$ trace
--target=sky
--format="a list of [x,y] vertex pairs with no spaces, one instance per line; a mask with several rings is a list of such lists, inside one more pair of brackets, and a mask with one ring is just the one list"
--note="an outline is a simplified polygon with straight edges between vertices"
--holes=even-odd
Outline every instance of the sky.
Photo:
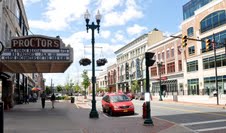
[[43,75],[46,80],[46,85],[50,86],[52,81],[52,86],[65,85],[70,79],[75,83],[82,82],[81,73],[82,75],[83,70],[88,70],[89,77],[91,78],[92,74],[92,65],[86,66],[80,66],[79,61],[82,58],[86,57],[91,59],[92,50],[91,47],[91,30],[87,34],[86,27],[86,23],[84,17],[84,13],[88,10],[91,16],[89,21],[96,23],[95,16],[98,10],[102,16],[100,24],[100,34],[95,29],[95,59],[106,58],[109,62],[104,66],[100,67],[96,67],[96,77],[101,72],[107,69],[107,67],[116,62],[116,56],[114,52],[142,35],[151,31],[155,28],[163,32],[167,36],[181,31],[180,26],[183,20],[182,6],[190,0],[23,0],[28,21],[30,30],[29,34],[39,34],[54,37],[59,36],[66,45],[70,45],[73,49],[74,53],[74,61],[64,73],[44,73]]

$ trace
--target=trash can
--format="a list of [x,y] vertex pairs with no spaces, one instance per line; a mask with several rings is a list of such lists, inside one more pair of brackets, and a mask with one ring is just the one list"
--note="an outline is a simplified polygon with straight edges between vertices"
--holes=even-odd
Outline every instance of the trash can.
[[71,97],[71,103],[74,103],[74,99],[75,101],[74,97]]
[[143,107],[142,111],[143,109],[143,116],[142,114],[143,119],[147,118],[147,106],[146,102],[144,102],[142,107]]

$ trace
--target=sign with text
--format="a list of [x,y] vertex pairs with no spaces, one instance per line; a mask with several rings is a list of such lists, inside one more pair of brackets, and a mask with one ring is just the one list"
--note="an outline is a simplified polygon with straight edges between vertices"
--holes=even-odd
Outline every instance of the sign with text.
[[59,38],[55,38],[42,36],[38,35],[32,35],[28,36],[18,37],[11,39],[11,48],[19,49],[23,48],[24,49],[28,48],[37,49],[43,48],[46,49],[58,49],[60,48],[60,44],[61,42]]
[[24,60],[35,61],[33,60],[42,61],[70,61],[70,49],[66,48],[62,49],[17,49],[5,48],[4,53],[0,56],[2,60]]

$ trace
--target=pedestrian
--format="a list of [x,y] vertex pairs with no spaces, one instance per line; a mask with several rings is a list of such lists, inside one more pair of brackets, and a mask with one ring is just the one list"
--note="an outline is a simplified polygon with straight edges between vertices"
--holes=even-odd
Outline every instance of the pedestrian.
[[44,91],[41,95],[41,98],[42,108],[45,108],[45,105],[46,95]]
[[56,98],[54,92],[51,97],[52,107],[53,109],[54,107],[55,100]]
[[29,104],[29,99],[28,94],[25,94],[24,99],[25,104]]

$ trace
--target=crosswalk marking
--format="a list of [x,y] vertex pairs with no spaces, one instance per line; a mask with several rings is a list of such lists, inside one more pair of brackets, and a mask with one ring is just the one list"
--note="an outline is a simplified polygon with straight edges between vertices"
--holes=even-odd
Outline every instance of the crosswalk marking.
[[179,124],[185,126],[193,125],[200,124],[213,123],[226,121],[226,119],[221,119],[217,120],[205,121],[198,122],[184,123]]
[[212,128],[198,129],[194,131],[198,131],[196,132],[208,131],[217,130],[226,129],[226,126],[222,127],[218,127]]

